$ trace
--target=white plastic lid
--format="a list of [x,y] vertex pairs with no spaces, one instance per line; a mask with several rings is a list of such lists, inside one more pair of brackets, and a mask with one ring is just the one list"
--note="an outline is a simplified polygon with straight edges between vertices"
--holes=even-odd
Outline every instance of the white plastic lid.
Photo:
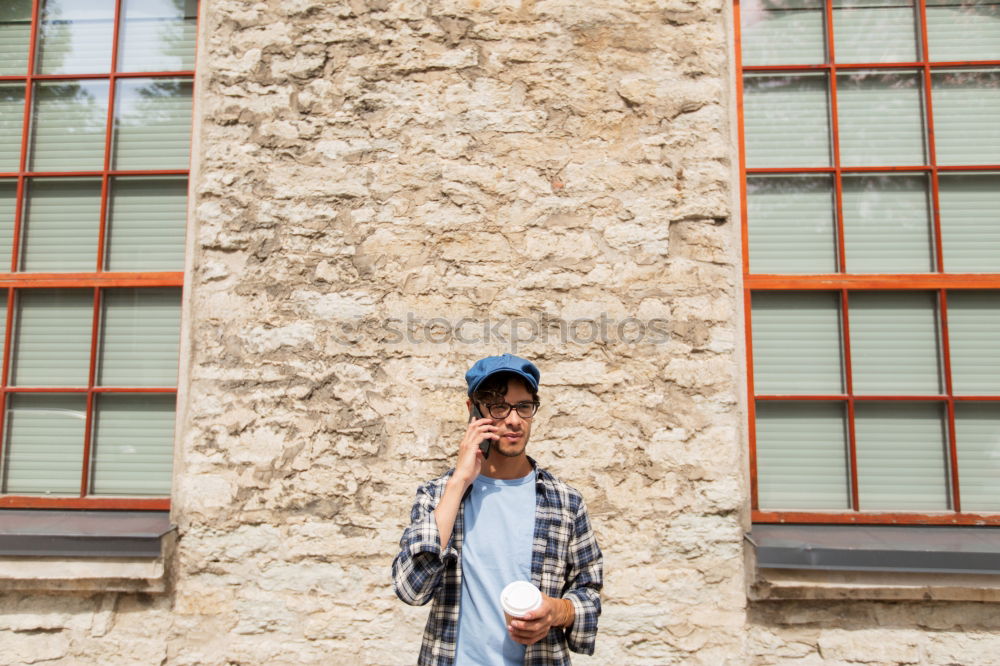
[[512,616],[519,617],[540,607],[542,603],[542,596],[540,591],[531,583],[527,581],[516,581],[506,585],[501,594],[501,604],[504,611]]

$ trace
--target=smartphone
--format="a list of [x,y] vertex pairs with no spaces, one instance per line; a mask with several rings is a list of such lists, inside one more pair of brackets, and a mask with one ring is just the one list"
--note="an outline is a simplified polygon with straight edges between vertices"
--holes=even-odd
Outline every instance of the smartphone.
[[[489,456],[491,444],[491,440],[487,438],[483,440],[479,443],[479,447],[485,459]],[[477,405],[473,403],[470,421],[484,418],[481,413]]]

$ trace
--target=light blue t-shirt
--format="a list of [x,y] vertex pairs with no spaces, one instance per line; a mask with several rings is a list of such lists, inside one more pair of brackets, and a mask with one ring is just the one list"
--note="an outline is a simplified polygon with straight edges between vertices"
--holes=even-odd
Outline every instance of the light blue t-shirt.
[[457,643],[456,664],[510,666],[524,664],[525,646],[510,639],[499,600],[502,589],[515,580],[531,580],[531,563],[535,518],[535,473],[533,469],[530,474],[519,479],[503,480],[480,476],[473,482],[472,489],[463,504],[464,536],[462,548],[462,581]]

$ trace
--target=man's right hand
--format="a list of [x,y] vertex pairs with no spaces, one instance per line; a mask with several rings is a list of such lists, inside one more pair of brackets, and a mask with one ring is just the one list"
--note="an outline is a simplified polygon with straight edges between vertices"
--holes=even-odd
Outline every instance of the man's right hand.
[[457,482],[462,484],[463,489],[472,483],[481,473],[484,457],[479,447],[480,442],[485,439],[499,440],[498,427],[493,424],[493,420],[488,418],[471,420],[460,444],[457,463],[453,478]]

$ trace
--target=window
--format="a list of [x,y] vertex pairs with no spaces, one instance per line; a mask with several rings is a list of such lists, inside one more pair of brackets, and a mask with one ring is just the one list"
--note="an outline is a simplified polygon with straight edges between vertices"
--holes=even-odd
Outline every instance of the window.
[[755,522],[1000,524],[1000,0],[737,0],[745,305],[747,314],[753,518]]
[[0,508],[169,509],[176,391],[197,6],[193,0],[6,0],[0,7],[0,290],[0,338],[4,350],[0,378]]

